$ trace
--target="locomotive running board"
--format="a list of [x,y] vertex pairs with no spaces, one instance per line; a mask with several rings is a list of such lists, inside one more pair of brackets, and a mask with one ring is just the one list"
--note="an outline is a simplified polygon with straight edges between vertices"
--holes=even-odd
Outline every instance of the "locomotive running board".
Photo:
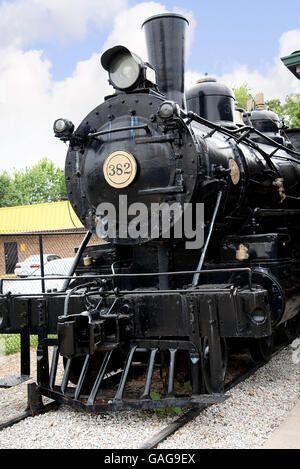
[[[71,358],[65,360],[63,372],[59,378],[57,371],[60,356],[56,339],[45,339],[38,345],[38,381],[37,392],[62,404],[68,405],[77,410],[94,413],[104,413],[109,411],[136,410],[147,410],[151,409],[209,405],[222,402],[229,397],[223,393],[201,394],[199,384],[196,379],[192,389],[188,392],[181,388],[179,393],[175,391],[175,358],[177,350],[184,350],[189,354],[192,367],[196,375],[196,365],[200,366],[197,360],[195,345],[188,341],[143,341],[131,345],[123,370],[109,372],[108,368],[114,349],[108,350],[104,353],[104,357],[98,368],[97,374],[88,390],[84,390],[84,384],[91,362],[91,355],[85,355],[76,385],[68,387],[72,362]],[[169,358],[166,388],[162,393],[151,392],[155,373],[156,383],[161,387],[162,381],[160,371],[161,365],[155,368],[155,358],[158,350],[168,351]],[[132,361],[136,353],[149,353],[148,363],[138,364]],[[129,379],[129,373],[142,370],[143,375],[139,382],[134,377]],[[49,369],[48,363],[48,345],[53,347],[52,361]],[[134,390],[129,387],[134,381]],[[148,347],[144,348],[147,342]]]

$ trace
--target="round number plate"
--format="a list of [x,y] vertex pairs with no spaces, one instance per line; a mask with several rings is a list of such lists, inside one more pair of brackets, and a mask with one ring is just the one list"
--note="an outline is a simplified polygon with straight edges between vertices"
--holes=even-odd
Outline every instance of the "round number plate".
[[132,154],[122,150],[118,150],[110,154],[106,159],[103,166],[103,171],[105,179],[110,186],[120,189],[126,187],[131,184],[134,179],[136,175],[137,169],[137,164],[135,159]]
[[230,159],[229,162],[229,166],[231,178],[234,185],[238,184],[238,183],[240,179],[240,173],[239,168],[236,162],[232,159]]

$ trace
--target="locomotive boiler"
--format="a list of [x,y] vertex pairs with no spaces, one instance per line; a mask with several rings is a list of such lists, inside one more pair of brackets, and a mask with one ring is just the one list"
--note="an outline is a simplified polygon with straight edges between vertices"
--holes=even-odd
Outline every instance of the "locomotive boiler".
[[[77,279],[66,279],[64,287],[65,293],[48,298],[43,305],[51,322],[47,333],[57,325],[58,339],[42,339],[38,348],[38,384],[41,394],[80,409],[96,412],[115,410],[183,406],[222,401],[229,347],[239,344],[249,347],[254,359],[267,361],[272,354],[274,335],[279,332],[290,338],[299,332],[300,247],[299,243],[300,197],[300,156],[280,134],[276,117],[266,110],[253,111],[242,126],[234,121],[234,93],[211,77],[205,77],[185,93],[184,84],[184,58],[186,19],[179,14],[161,14],[148,19],[143,23],[150,62],[143,62],[135,53],[119,44],[102,54],[101,63],[112,86],[112,93],[85,118],[76,130],[71,121],[59,117],[54,124],[55,136],[70,144],[64,168],[68,198],[88,233],[77,253],[70,277],[77,271]],[[64,365],[64,375],[61,385],[56,384],[57,363],[61,355]],[[87,245],[92,233],[106,241],[100,245]],[[53,347],[52,364],[48,366],[48,350]],[[37,300],[31,300],[31,308],[38,309]]]

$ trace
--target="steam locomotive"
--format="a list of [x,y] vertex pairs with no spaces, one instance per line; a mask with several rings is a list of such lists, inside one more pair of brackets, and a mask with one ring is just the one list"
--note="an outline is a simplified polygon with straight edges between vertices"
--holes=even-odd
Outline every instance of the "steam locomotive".
[[[74,264],[61,294],[29,300],[33,318],[43,312],[45,334],[38,347],[38,387],[41,394],[83,410],[94,412],[116,410],[182,406],[221,401],[224,397],[224,382],[228,358],[228,346],[248,346],[255,360],[268,361],[272,353],[275,332],[290,338],[299,333],[300,283],[300,154],[280,132],[278,117],[266,109],[245,113],[239,126],[235,119],[235,100],[232,90],[208,76],[184,93],[185,30],[189,22],[180,14],[161,14],[149,18],[143,23],[150,62],[144,62],[126,47],[117,45],[102,54],[101,62],[113,89],[112,93],[83,120],[76,130],[70,120],[59,118],[54,123],[54,135],[69,145],[65,169],[67,193],[72,206],[88,232],[76,255]],[[57,384],[57,365],[60,356],[63,360],[64,372],[61,384]],[[104,244],[88,245],[92,233],[104,239]],[[10,299],[15,309],[20,308],[20,298]],[[46,333],[57,332],[59,339],[48,339]],[[51,367],[48,362],[48,348],[53,348]]]

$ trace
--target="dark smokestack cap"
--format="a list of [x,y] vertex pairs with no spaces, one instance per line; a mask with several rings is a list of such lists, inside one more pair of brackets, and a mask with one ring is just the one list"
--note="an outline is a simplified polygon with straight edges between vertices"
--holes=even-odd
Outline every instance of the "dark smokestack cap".
[[149,63],[154,67],[156,72],[158,88],[165,95],[167,99],[178,103],[180,107],[185,108],[184,87],[185,45],[185,32],[188,21],[185,17],[179,14],[171,13],[165,13],[152,16],[145,20],[142,26],[145,32]]
[[142,27],[143,28],[146,23],[153,20],[161,18],[180,18],[184,20],[189,24],[188,20],[183,16],[179,14],[173,13],[161,13],[163,14],[154,15],[150,17],[143,22]]

